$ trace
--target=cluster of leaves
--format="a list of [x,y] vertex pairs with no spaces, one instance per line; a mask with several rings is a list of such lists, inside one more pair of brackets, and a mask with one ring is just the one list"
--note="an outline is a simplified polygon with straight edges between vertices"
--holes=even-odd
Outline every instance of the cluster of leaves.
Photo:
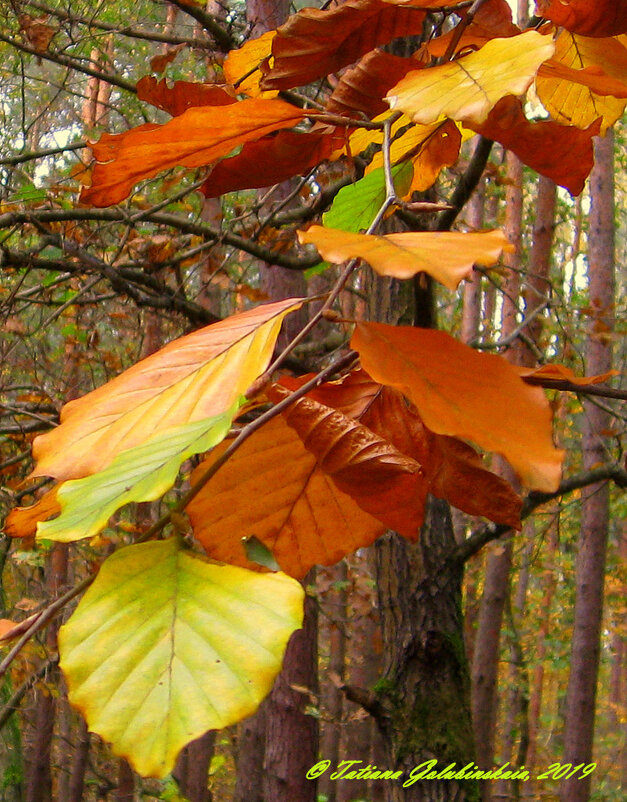
[[[301,624],[303,592],[298,580],[315,564],[331,564],[391,528],[411,539],[418,538],[426,494],[431,493],[472,514],[515,528],[520,524],[520,497],[506,481],[487,470],[474,446],[504,455],[527,487],[552,493],[559,485],[562,454],[552,443],[550,410],[536,375],[524,375],[500,356],[479,354],[442,332],[358,322],[349,354],[317,375],[269,382],[281,358],[270,364],[282,320],[306,301],[296,298],[256,307],[176,340],[105,385],[64,407],[59,426],[34,441],[35,476],[49,476],[58,483],[31,508],[13,510],[6,524],[7,534],[67,542],[96,535],[123,504],[158,499],[174,485],[181,465],[191,456],[208,452],[191,477],[191,487],[173,509],[139,539],[148,540],[187,513],[193,535],[209,557],[199,554],[178,531],[163,541],[134,543],[110,556],[59,636],[60,655],[72,702],[82,710],[89,724],[144,775],[165,776],[181,747],[208,729],[225,726],[251,713],[270,688],[291,632]],[[326,261],[348,264],[325,305],[327,310],[361,259],[380,274],[407,280],[423,272],[453,291],[477,263],[490,267],[511,247],[501,232],[427,232],[378,235],[374,232],[385,214],[434,184],[441,170],[456,161],[462,140],[477,133],[514,151],[526,164],[577,194],[592,166],[592,136],[606,131],[623,112],[627,96],[624,4],[583,0],[539,2],[537,11],[546,19],[536,30],[519,30],[505,0],[451,6],[450,0],[349,0],[332,10],[304,9],[279,28],[230,53],[224,65],[225,85],[167,83],[146,77],[138,85],[138,97],[173,115],[166,124],[145,124],[120,134],[105,134],[92,147],[95,163],[81,203],[104,208],[127,198],[136,184],[174,166],[212,168],[202,188],[206,196],[266,186],[309,171],[324,160],[344,159],[379,149],[359,182],[339,193],[319,224],[297,234],[301,245],[313,244]],[[406,59],[376,49],[398,37],[421,32],[427,11],[444,7],[455,26]],[[324,108],[311,109],[293,89],[344,69]],[[262,573],[243,542],[252,536],[270,552],[282,571]],[[529,121],[521,97],[532,87],[553,120]],[[272,405],[249,423],[236,422],[254,401]]]

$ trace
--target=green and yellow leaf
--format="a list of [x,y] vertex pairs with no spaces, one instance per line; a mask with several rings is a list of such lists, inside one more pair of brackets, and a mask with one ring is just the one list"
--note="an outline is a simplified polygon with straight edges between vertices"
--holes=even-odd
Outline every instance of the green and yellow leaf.
[[122,548],[104,563],[96,579],[59,635],[60,662],[68,685],[70,702],[84,713],[89,729],[111,743],[115,753],[126,758],[143,776],[163,777],[171,771],[182,746],[210,729],[223,728],[251,714],[268,692],[280,668],[284,651],[291,633],[301,626],[303,591],[299,583],[282,574],[259,574],[236,567],[216,565],[183,548],[178,538]]

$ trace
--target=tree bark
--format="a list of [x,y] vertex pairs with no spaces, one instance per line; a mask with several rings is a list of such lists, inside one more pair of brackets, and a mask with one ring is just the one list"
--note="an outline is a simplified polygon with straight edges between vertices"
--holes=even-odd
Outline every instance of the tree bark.
[[[583,494],[582,516],[575,570],[576,591],[570,672],[566,700],[564,732],[564,761],[574,765],[592,763],[596,697],[603,604],[604,580],[609,517],[609,488],[607,484],[589,486]],[[586,370],[596,375],[610,369],[612,360],[611,339],[608,335],[613,331],[614,281],[614,209],[613,136],[610,131],[604,139],[595,139],[595,163],[590,180],[591,207],[588,240],[588,274],[590,306],[593,311],[592,326],[586,345]],[[583,464],[586,469],[604,460],[605,452],[602,432],[609,427],[610,418],[607,412],[589,401],[584,401]],[[582,779],[576,775],[562,782],[560,792],[561,802],[586,802],[590,797],[591,774]]]

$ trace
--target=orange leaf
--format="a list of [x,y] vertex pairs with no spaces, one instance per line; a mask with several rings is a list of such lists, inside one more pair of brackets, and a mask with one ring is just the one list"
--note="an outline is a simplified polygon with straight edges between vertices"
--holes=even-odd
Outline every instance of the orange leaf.
[[33,454],[37,462],[33,476],[49,475],[61,480],[85,477],[104,469],[122,451],[132,448],[171,427],[220,414],[229,409],[246,391],[269,362],[284,315],[301,307],[300,299],[289,299],[254,308],[199,330],[172,342],[101,387],[63,407],[60,426],[34,439]]
[[515,37],[491,39],[480,50],[448,63],[428,69],[411,72],[387,93],[386,98],[393,109],[403,111],[417,123],[427,124],[437,121],[443,116],[462,121],[484,122],[493,106],[506,94],[518,95],[526,92],[540,64],[553,54],[554,46],[551,40],[534,31],[528,31]]
[[590,37],[606,37],[618,35],[627,32],[627,0],[536,0],[537,13],[574,33]]
[[221,106],[236,103],[236,98],[231,87],[212,84],[205,84],[182,81],[175,81],[173,86],[169,87],[165,78],[159,81],[151,76],[145,76],[137,82],[137,95],[139,99],[150,103],[174,116],[178,116],[191,107],[204,106]]
[[589,386],[605,382],[613,376],[619,375],[619,371],[615,370],[611,370],[603,374],[589,377],[587,376],[580,377],[575,375],[571,369],[561,364],[547,364],[537,368],[519,368],[519,373],[524,381],[534,384],[534,379],[540,379],[538,383],[547,386],[553,381],[558,382],[562,382],[566,381],[577,386]]
[[168,47],[167,52],[156,56],[150,59],[150,67],[153,72],[160,73],[164,71],[166,66],[175,60],[179,52],[183,49],[184,45],[182,44],[175,47]]
[[397,327],[373,323],[357,323],[351,344],[360,354],[364,368],[377,381],[397,388],[413,402],[426,426],[435,433],[471,440],[480,447],[500,453],[510,462],[525,484],[535,489],[553,492],[559,485],[563,453],[552,445],[550,407],[542,391],[524,384],[514,367],[501,357],[477,352],[443,332],[409,327]]
[[627,84],[609,76],[597,65],[591,65],[583,69],[574,69],[555,59],[550,59],[540,66],[537,75],[541,77],[564,80],[587,87],[597,94],[603,96],[609,95],[619,98],[627,98]]
[[255,39],[249,40],[240,48],[229,52],[223,66],[225,79],[237,88],[238,93],[246,94],[252,97],[257,97],[262,94],[259,84],[262,77],[261,66],[271,55],[272,43],[277,31],[272,30]]
[[[479,48],[493,38],[515,36],[521,32],[520,28],[512,23],[512,9],[505,0],[489,0],[482,4],[473,18],[473,22],[464,29],[455,49],[456,54],[468,47]],[[451,40],[456,34],[455,29],[434,39],[427,43],[426,48],[430,55],[436,58],[444,56],[448,50]],[[463,18],[467,15],[462,10],[459,15]]]
[[572,126],[564,126],[551,121],[531,122],[525,117],[520,99],[509,96],[504,98],[495,106],[484,124],[468,124],[471,128],[489,139],[496,140],[519,157],[522,162],[569,190],[574,195],[578,195],[582,190],[594,163],[592,137],[599,133],[601,123],[598,119],[585,130]]
[[238,154],[223,160],[216,165],[202,188],[203,193],[208,197],[216,197],[229,192],[243,189],[267,187],[303,173],[328,158],[333,148],[333,140],[331,135],[321,132],[298,133],[291,131],[280,131],[275,135],[271,135],[255,142],[246,143]]
[[194,167],[208,164],[226,155],[237,146],[247,141],[258,139],[273,131],[293,126],[304,118],[304,112],[280,100],[248,99],[227,106],[213,107],[193,107],[163,125],[146,124],[121,134],[103,134],[99,141],[91,146],[97,162],[92,175],[92,186],[81,194],[82,202],[98,206],[107,206],[123,200],[138,181],[154,176],[161,171],[175,166]]
[[[187,507],[195,536],[215,559],[250,567],[241,544],[241,538],[254,535],[270,549],[284,572],[301,578],[313,564],[332,564],[355,549],[369,544],[388,527],[364,510],[373,512],[409,535],[416,536],[421,523],[426,486],[417,463],[399,452],[358,422],[310,399],[300,399],[281,416],[272,420],[251,436]],[[192,483],[224,449],[221,444],[191,476]],[[285,391],[275,390],[276,397],[281,397]]]
[[[365,371],[359,370],[348,375],[344,380],[325,384],[307,396],[355,418],[400,451],[416,460],[423,469],[430,493],[449,502],[469,514],[484,516],[497,523],[520,529],[521,499],[507,481],[483,468],[481,456],[471,447],[458,439],[433,433],[423,423],[415,408],[409,405],[400,391],[375,383]],[[285,379],[286,386],[295,388],[301,380]]]
[[462,279],[470,276],[474,264],[491,265],[497,262],[503,251],[511,251],[513,247],[500,230],[470,233],[448,232],[408,232],[381,236],[351,233],[314,225],[304,232],[298,231],[300,243],[314,243],[324,259],[338,263],[357,257],[365,259],[379,274],[407,279],[421,272],[425,272],[450,289],[455,290]]
[[11,510],[6,519],[3,530],[4,534],[12,538],[35,537],[38,523],[55,517],[61,513],[61,507],[57,499],[57,492],[60,485],[56,485],[49,490],[34,504],[28,507],[18,507]]
[[326,11],[308,8],[299,11],[277,30],[272,46],[274,62],[272,67],[263,67],[265,75],[260,85],[264,89],[285,89],[307,84],[316,79],[334,72],[355,61],[370,50],[395,38],[421,34],[425,15],[423,11],[391,5],[380,0],[347,0],[341,5]]
[[[602,118],[600,133],[603,136],[609,127],[621,117],[627,100],[612,95],[598,94],[589,86],[564,79],[553,74],[548,77],[546,73],[536,76],[536,89],[539,99],[547,110],[556,121],[585,128],[598,118]],[[623,83],[627,83],[627,50],[617,39],[582,37],[564,30],[557,37],[554,58],[550,63],[550,69],[554,68],[554,61],[578,71],[591,67],[602,70],[606,75]]]

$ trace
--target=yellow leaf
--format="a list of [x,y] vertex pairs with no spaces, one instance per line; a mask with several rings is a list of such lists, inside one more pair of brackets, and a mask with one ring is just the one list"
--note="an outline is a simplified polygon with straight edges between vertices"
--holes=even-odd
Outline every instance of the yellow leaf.
[[240,48],[229,52],[223,66],[224,75],[227,81],[235,86],[239,92],[252,97],[260,97],[269,98],[274,97],[278,94],[278,90],[262,91],[258,85],[262,76],[260,66],[264,60],[271,56],[272,42],[276,34],[276,30],[272,30],[255,39],[249,40]]
[[520,95],[526,92],[541,63],[553,55],[554,45],[550,39],[534,31],[529,31],[517,36],[490,40],[478,51],[443,65],[411,72],[390,90],[386,97],[392,109],[400,110],[411,117],[414,122],[429,125],[444,116],[457,120],[466,120],[478,123],[485,121],[492,107],[506,94]]
[[455,290],[463,278],[470,276],[474,263],[490,266],[497,261],[504,250],[510,252],[514,249],[501,230],[469,233],[447,232],[410,232],[380,236],[351,233],[312,225],[306,232],[298,232],[300,243],[314,243],[324,259],[338,263],[357,257],[365,259],[379,274],[407,280],[419,272],[426,272],[449,289]]
[[[598,118],[602,118],[600,134],[604,135],[607,130],[622,114],[626,104],[625,98],[598,94],[592,88],[581,83],[540,74],[536,78],[536,89],[539,99],[555,121],[586,128]],[[623,82],[627,82],[627,50],[617,39],[584,37],[563,30],[556,39],[555,61],[565,66],[579,71],[590,67],[601,68],[606,75]]]
[[137,446],[171,427],[224,413],[242,396],[269,363],[284,316],[302,305],[300,299],[289,299],[255,308],[213,324],[172,342],[101,387],[81,398],[65,405],[61,414],[61,425],[34,440],[33,453],[37,463],[33,476],[49,475],[61,480],[79,478],[101,471],[121,452]]

